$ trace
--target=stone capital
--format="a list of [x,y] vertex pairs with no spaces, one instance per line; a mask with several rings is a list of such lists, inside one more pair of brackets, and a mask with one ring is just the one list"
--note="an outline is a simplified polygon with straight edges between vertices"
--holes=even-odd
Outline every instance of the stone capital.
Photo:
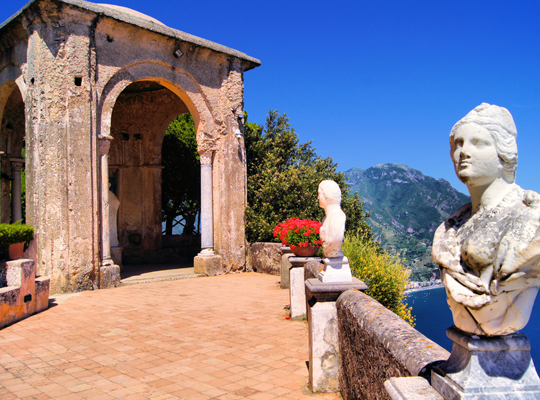
[[100,137],[98,141],[98,152],[100,156],[107,155],[108,155],[109,150],[112,139],[112,137]]
[[213,151],[205,151],[200,153],[200,161],[201,165],[212,165],[212,161]]
[[11,165],[11,166],[15,172],[21,171],[20,170],[23,166],[24,168],[25,163],[23,159],[12,159],[14,158],[10,159]]

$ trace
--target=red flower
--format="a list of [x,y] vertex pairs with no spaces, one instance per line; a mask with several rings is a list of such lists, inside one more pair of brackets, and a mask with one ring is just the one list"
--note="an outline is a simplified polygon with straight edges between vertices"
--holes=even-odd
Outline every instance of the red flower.
[[290,245],[292,249],[298,246],[305,247],[312,245],[320,245],[320,238],[319,234],[320,230],[320,223],[316,221],[305,219],[299,219],[294,217],[276,225],[273,231],[273,237],[279,237],[283,245]]

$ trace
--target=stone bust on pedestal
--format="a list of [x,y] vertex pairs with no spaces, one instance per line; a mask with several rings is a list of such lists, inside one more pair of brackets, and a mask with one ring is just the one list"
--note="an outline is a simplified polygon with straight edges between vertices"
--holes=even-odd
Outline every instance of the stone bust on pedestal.
[[324,180],[319,185],[318,194],[319,206],[325,210],[325,213],[320,230],[320,234],[324,256],[329,258],[342,257],[343,255],[341,248],[344,236],[346,217],[340,206],[341,202],[341,190],[336,182],[329,180]]
[[340,206],[341,202],[341,190],[336,182],[329,180],[324,180],[319,184],[318,195],[320,207],[324,209],[325,213],[320,230],[320,236],[322,243],[324,258],[323,260],[325,267],[319,278],[322,282],[352,282],[352,276],[347,257],[344,256],[341,250],[341,246],[343,242],[345,229],[346,217]]
[[453,314],[455,326],[467,333],[489,336],[510,334],[521,329],[527,324],[540,284],[540,196],[532,191],[525,191],[515,184],[515,172],[518,158],[516,141],[517,131],[511,114],[504,108],[484,103],[469,113],[453,127],[450,135],[451,155],[458,178],[467,185],[471,198],[471,203],[464,206],[452,215],[436,230],[433,247],[433,260],[441,266],[441,279],[446,288],[448,301]]
[[432,371],[430,384],[446,399],[540,399],[540,381],[530,354],[530,343],[525,334],[518,332],[528,323],[540,283],[540,196],[534,192],[524,190],[514,183],[518,156],[516,140],[517,132],[512,116],[506,108],[482,103],[454,125],[450,134],[451,155],[457,177],[467,186],[472,202],[462,207],[449,217],[436,231],[433,243],[433,260],[440,265],[442,281],[446,289],[448,303],[452,312],[455,327],[447,328],[447,335],[453,342],[452,354],[448,360]]

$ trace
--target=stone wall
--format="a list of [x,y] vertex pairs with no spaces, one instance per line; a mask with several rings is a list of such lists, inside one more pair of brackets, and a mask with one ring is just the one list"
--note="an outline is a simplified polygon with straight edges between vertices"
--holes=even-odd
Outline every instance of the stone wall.
[[429,377],[433,366],[447,359],[450,354],[440,346],[424,336],[392,312],[370,297],[358,291],[347,291],[341,295],[337,302],[339,333],[339,344],[341,360],[340,385],[342,397],[346,400],[359,399],[390,399],[384,387],[384,381],[392,377],[407,376],[416,376]]
[[249,244],[249,253],[248,254],[246,269],[251,271],[281,276],[281,264],[282,254],[281,249],[282,245],[280,243],[264,242],[257,242]]

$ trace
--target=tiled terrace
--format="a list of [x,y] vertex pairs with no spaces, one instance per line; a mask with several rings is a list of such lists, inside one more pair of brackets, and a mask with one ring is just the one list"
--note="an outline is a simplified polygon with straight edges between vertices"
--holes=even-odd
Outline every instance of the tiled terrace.
[[308,372],[306,365],[308,358],[307,323],[289,321],[284,307],[289,303],[288,290],[279,290],[279,277],[253,273],[243,273],[223,276],[149,283],[81,293],[39,314],[0,330],[0,396],[1,400],[18,399],[191,399],[339,399],[337,394],[313,395],[307,390]]

